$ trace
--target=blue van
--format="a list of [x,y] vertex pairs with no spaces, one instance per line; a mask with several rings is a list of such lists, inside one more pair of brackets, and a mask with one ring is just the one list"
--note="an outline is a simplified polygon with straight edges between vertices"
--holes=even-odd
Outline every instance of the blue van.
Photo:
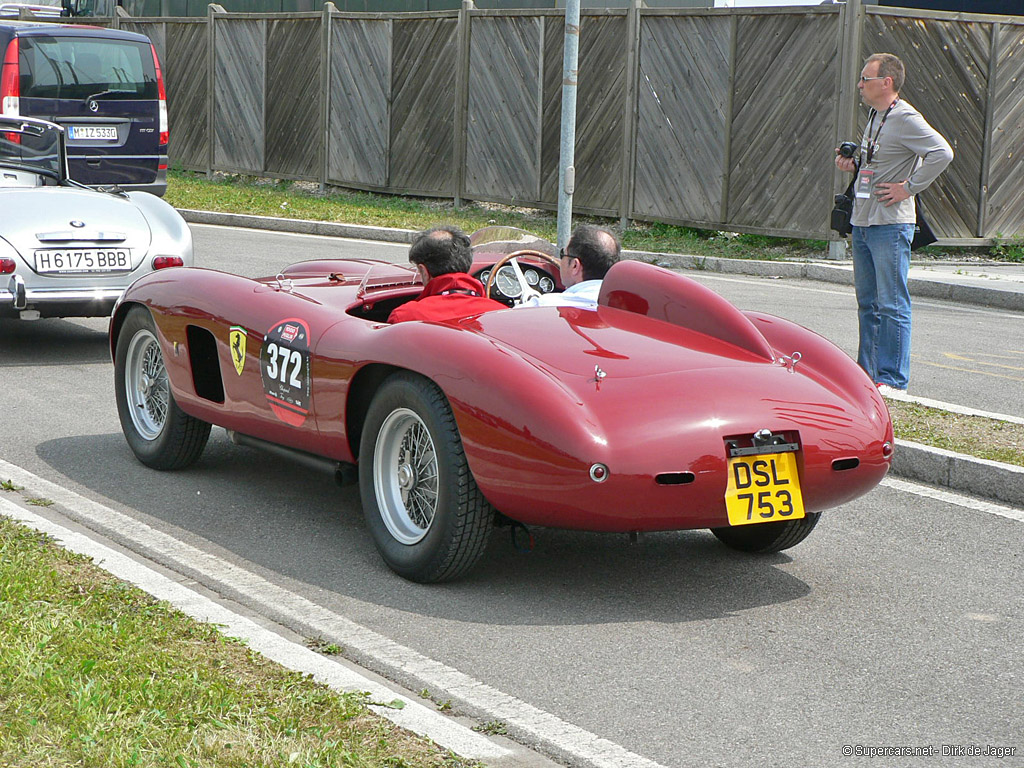
[[167,154],[169,137],[165,90],[157,53],[147,36],[114,29],[30,21],[1,20],[0,25],[0,115],[40,118],[62,125],[66,130],[69,174],[72,179],[90,186],[116,185],[127,190],[143,190],[162,196],[166,190]]

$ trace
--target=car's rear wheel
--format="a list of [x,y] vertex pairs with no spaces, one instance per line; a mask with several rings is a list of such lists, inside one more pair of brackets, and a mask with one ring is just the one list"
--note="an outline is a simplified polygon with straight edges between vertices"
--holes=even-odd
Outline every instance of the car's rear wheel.
[[413,374],[401,373],[388,379],[373,398],[362,432],[359,461],[359,478],[364,514],[378,550],[389,567],[404,578],[423,583],[447,581],[463,575],[473,567],[484,553],[495,513],[478,488],[468,466],[455,420],[444,394],[432,382]]
[[820,517],[820,513],[807,513],[803,519],[729,527],[712,528],[711,531],[718,539],[731,548],[741,551],[761,554],[774,553],[790,548],[801,542],[812,532]]
[[174,470],[190,465],[199,458],[209,437],[211,425],[183,412],[177,405],[172,394],[154,321],[148,309],[138,306],[131,309],[121,327],[116,346],[115,389],[118,412],[123,432],[132,451],[143,464],[159,470]]

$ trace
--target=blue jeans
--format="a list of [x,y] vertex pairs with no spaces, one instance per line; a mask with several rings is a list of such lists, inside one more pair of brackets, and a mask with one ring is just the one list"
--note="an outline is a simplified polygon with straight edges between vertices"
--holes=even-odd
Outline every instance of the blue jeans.
[[911,329],[911,304],[907,281],[914,224],[894,224],[863,227],[853,226],[852,249],[855,287],[858,304],[859,334],[858,363],[876,383],[883,383],[898,389],[907,389],[909,378]]

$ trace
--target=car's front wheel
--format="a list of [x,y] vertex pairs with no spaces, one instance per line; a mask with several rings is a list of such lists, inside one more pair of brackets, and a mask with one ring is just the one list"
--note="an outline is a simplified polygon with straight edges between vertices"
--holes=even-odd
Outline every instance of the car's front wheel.
[[116,346],[115,393],[119,417],[124,435],[132,451],[143,464],[159,470],[174,470],[190,465],[199,458],[209,437],[211,425],[184,413],[174,400],[153,318],[147,308],[138,306],[131,309],[121,327]]
[[760,554],[775,553],[792,547],[801,542],[812,532],[820,517],[820,513],[808,513],[802,519],[729,527],[712,528],[711,531],[718,539],[731,548],[741,551]]
[[402,373],[394,375],[382,385],[371,403],[360,440],[359,479],[364,514],[378,550],[389,567],[404,578],[423,583],[447,581],[459,577],[471,569],[484,553],[494,518],[494,510],[480,492],[469,469],[455,420],[444,394],[433,382],[412,374]]

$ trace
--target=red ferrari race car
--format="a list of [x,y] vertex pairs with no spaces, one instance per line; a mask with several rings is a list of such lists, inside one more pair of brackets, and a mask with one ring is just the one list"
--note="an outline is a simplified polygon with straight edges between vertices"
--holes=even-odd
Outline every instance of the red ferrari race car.
[[[367,525],[387,566],[407,579],[430,583],[457,578],[478,563],[494,525],[506,523],[617,533],[708,528],[726,545],[747,552],[776,552],[801,542],[814,528],[821,512],[873,489],[890,468],[894,436],[887,408],[869,378],[836,346],[800,326],[770,315],[742,311],[684,275],[634,260],[617,263],[604,279],[598,308],[537,307],[500,310],[443,323],[386,323],[393,308],[416,297],[422,288],[412,269],[378,261],[341,259],[295,263],[276,276],[256,280],[204,269],[176,268],[139,279],[113,312],[110,333],[119,417],[130,448],[142,463],[161,470],[182,469],[200,458],[213,424],[225,428],[236,442],[331,466],[341,479],[358,480]],[[473,235],[474,273],[510,305],[529,292],[559,289],[553,246],[514,229],[488,228]]]

